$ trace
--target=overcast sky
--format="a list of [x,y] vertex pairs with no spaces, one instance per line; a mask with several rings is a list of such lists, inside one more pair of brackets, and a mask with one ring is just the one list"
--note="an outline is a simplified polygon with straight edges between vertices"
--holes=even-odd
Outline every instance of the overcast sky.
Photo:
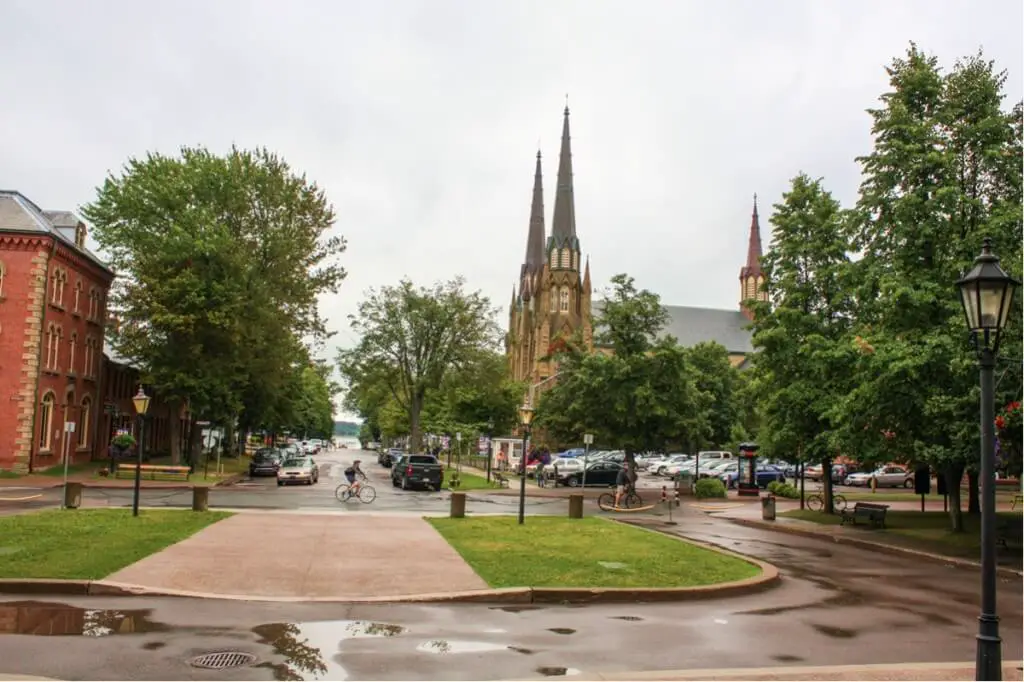
[[568,93],[572,125],[578,233],[598,287],[625,271],[670,304],[736,308],[753,192],[759,193],[765,242],[769,240],[767,216],[792,177],[801,170],[822,177],[844,204],[855,198],[859,172],[853,158],[869,149],[869,119],[865,111],[888,86],[883,67],[913,40],[947,64],[980,48],[1010,72],[1010,98],[1021,98],[1022,8],[1020,1],[793,1],[421,0],[308,2],[180,0],[173,2],[0,0],[0,187],[19,190],[46,209],[76,209],[93,198],[96,186],[130,156],[200,144],[222,153],[231,145],[267,146],[321,185],[337,210],[337,231],[349,241],[344,263],[350,274],[339,293],[322,301],[339,345],[355,341],[347,320],[368,287],[393,283],[404,276],[423,284],[458,273],[501,305],[503,322],[525,248],[534,160],[538,142],[544,155],[546,217],[550,227],[562,110]]

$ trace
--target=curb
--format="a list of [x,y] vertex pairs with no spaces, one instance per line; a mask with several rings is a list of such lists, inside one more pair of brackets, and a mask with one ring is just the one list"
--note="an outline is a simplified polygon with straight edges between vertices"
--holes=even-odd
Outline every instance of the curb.
[[293,603],[395,604],[418,603],[471,603],[518,604],[659,602],[690,601],[719,597],[751,594],[774,586],[781,581],[777,567],[740,557],[762,567],[762,575],[734,582],[703,586],[672,588],[509,588],[364,598],[340,597],[281,597],[209,593],[157,588],[107,581],[24,579],[0,579],[0,594],[11,594],[128,597],[164,597],[218,599],[228,601]]
[[[189,482],[175,483],[166,485],[150,486],[145,485],[146,481],[142,481],[142,489],[159,490],[190,490],[196,487],[214,488],[233,485],[246,477],[244,473],[237,473],[223,479],[209,486],[197,486]],[[68,483],[80,483],[84,488],[93,489],[118,490],[132,490],[132,485],[113,485],[99,480],[95,481],[79,481],[69,480]],[[63,480],[55,483],[43,485],[25,486],[41,490],[52,490],[64,487]],[[16,487],[0,485],[0,492],[6,487]]]
[[[908,679],[927,680],[936,678],[927,676],[937,672],[965,672],[972,680],[976,662],[959,662],[872,664],[817,666],[786,666],[778,667],[668,670],[625,672],[592,673],[584,675],[585,679],[610,681],[643,680],[706,680],[721,679],[754,680],[761,678],[767,680],[793,680],[801,678],[862,680],[867,679]],[[1015,673],[1021,665],[1021,661],[1003,661],[1003,673]],[[1004,679],[1014,679],[1007,674]]]
[[[981,569],[980,563],[965,559],[941,555],[914,549],[900,547],[872,541],[828,534],[797,526],[781,525],[774,525],[769,522],[725,516],[718,516],[720,518],[738,525],[815,538],[829,540],[839,544],[845,544],[890,555],[907,556],[939,563],[950,564],[965,568]],[[997,566],[996,571],[1004,576],[1017,578],[1024,577],[1024,571],[1002,566]]]

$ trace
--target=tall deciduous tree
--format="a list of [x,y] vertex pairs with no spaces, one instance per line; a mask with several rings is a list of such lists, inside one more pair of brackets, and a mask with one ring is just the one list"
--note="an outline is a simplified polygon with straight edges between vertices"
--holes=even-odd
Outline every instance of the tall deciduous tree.
[[[992,237],[1010,272],[1020,274],[1021,222],[1019,113],[1001,111],[1004,77],[980,56],[958,62],[951,73],[942,75],[937,60],[912,45],[904,58],[894,60],[888,70],[892,90],[882,97],[883,106],[871,111],[875,149],[861,160],[865,177],[857,210],[856,246],[864,255],[857,265],[859,335],[870,352],[859,356],[860,382],[843,403],[849,443],[861,451],[883,449],[931,465],[945,474],[951,497],[951,527],[962,530],[959,491],[964,469],[976,465],[978,449],[977,362],[966,341],[963,316],[953,283],[970,265],[986,236]],[[1019,377],[1020,307],[1016,305],[1007,335],[1015,364],[1006,368]]]
[[372,291],[360,305],[358,314],[350,317],[353,329],[362,336],[356,347],[339,353],[339,366],[349,385],[361,383],[371,375],[384,386],[407,416],[412,451],[420,451],[422,433],[421,416],[429,395],[440,388],[449,373],[469,366],[480,353],[497,348],[501,336],[490,301],[479,292],[465,292],[464,281],[460,278],[428,288],[417,288],[409,281]]
[[827,511],[831,512],[831,459],[836,449],[833,431],[836,427],[835,402],[849,388],[851,289],[847,281],[849,273],[849,244],[844,232],[843,213],[838,202],[821,186],[821,182],[800,173],[772,214],[773,242],[762,263],[769,286],[769,301],[756,304],[753,343],[759,351],[754,362],[759,382],[765,391],[762,401],[764,424],[762,443],[768,456],[819,462],[823,465]]

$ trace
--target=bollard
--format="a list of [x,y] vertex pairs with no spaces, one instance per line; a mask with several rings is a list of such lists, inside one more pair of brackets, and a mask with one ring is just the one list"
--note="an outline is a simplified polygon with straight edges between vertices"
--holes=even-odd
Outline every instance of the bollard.
[[676,488],[674,498],[676,508],[681,506],[680,495],[678,488],[677,490]]
[[70,481],[66,483],[64,494],[64,506],[68,509],[78,509],[81,505],[83,484],[79,482],[72,482]]
[[208,487],[193,486],[192,506],[192,510],[198,512],[203,512],[208,511],[209,489]]
[[569,518],[575,519],[579,519],[583,518],[583,502],[584,498],[582,494],[571,494],[569,497]]
[[450,518],[465,518],[466,500],[466,494],[461,492],[453,492],[451,495],[451,499]]

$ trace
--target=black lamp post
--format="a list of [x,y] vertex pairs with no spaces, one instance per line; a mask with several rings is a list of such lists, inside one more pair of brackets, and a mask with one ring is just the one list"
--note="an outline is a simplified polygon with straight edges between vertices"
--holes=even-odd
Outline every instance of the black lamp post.
[[141,467],[143,462],[144,432],[144,420],[150,401],[150,397],[145,394],[140,384],[137,394],[132,399],[136,412],[138,424],[137,461],[134,482],[133,509],[133,516],[137,517],[139,512],[139,507],[141,480]]
[[492,441],[494,428],[493,419],[489,419],[487,426],[487,450],[486,479],[488,483],[490,483],[492,470],[493,448]]
[[1001,680],[1001,642],[996,601],[995,483],[994,370],[1001,333],[1007,322],[1015,290],[1021,283],[1003,271],[991,249],[991,239],[985,238],[982,252],[969,273],[956,283],[959,288],[969,330],[979,358],[980,371],[981,467],[981,562],[982,592],[976,652],[976,680]]
[[526,487],[526,473],[527,451],[531,423],[533,414],[533,410],[529,403],[525,403],[520,409],[519,414],[521,424],[523,428],[523,450],[520,460],[520,484],[519,507],[518,521],[519,525],[524,524]]

